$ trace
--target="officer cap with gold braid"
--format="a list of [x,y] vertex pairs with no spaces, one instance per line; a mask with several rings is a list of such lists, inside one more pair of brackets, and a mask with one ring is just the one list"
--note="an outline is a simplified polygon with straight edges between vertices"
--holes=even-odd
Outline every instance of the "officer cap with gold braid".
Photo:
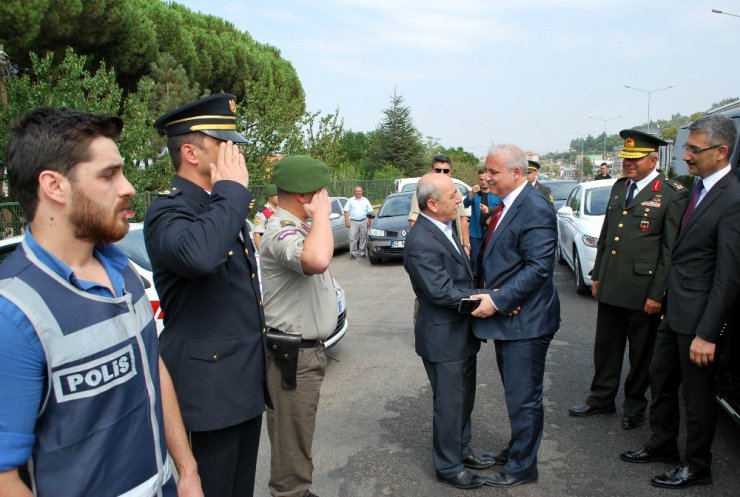
[[527,173],[532,172],[538,172],[541,166],[539,162],[532,160],[528,159],[528,162]]
[[618,152],[617,157],[631,159],[639,159],[644,157],[651,152],[657,152],[660,146],[667,145],[667,142],[655,136],[640,131],[629,129],[620,131],[619,135],[624,139],[624,144],[622,150]]
[[316,191],[326,186],[329,180],[329,170],[325,163],[306,155],[297,155],[282,158],[276,164],[272,172],[272,182],[280,190],[291,193],[308,193]]
[[180,107],[158,118],[154,125],[159,133],[171,137],[198,131],[222,141],[230,140],[235,143],[244,143],[248,142],[242,135],[236,132],[236,108],[235,97],[230,94],[222,93],[204,97]]

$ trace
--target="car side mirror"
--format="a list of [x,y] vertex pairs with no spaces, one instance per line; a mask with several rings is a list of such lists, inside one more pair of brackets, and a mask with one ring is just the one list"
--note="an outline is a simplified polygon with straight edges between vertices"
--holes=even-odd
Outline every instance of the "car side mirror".
[[557,215],[560,217],[566,217],[573,216],[574,212],[570,206],[563,206],[557,211]]
[[330,212],[329,219],[331,220],[335,220],[341,217],[340,214],[336,213],[337,212],[332,212],[331,214]]

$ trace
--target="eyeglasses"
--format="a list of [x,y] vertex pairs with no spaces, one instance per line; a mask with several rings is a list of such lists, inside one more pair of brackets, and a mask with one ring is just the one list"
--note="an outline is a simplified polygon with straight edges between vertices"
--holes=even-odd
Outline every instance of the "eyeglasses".
[[437,173],[450,174],[450,169],[434,168],[435,173]]
[[696,155],[712,149],[718,148],[719,147],[723,145],[719,144],[721,145],[716,145],[704,148],[699,148],[695,146],[692,146],[684,144],[683,146],[683,150],[693,155]]

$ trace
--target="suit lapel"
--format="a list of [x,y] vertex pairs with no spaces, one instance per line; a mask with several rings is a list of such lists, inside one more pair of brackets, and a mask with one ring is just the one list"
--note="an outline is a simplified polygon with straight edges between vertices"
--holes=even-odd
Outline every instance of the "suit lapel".
[[678,238],[677,243],[683,239],[684,234],[688,232],[698,219],[702,217],[709,208],[712,203],[720,196],[722,192],[727,186],[731,180],[735,181],[735,175],[734,171],[730,171],[712,187],[698,205],[688,221],[684,229],[681,230]]
[[[422,216],[420,218],[423,222],[422,226],[430,232],[432,236],[440,242],[452,255],[459,263],[465,267],[472,279],[472,270],[464,251],[457,240],[456,242],[458,249],[457,251],[451,244],[450,241],[442,231],[438,227]],[[453,239],[457,239],[453,230]]]
[[509,226],[517,215],[518,213],[519,207],[527,196],[533,192],[535,192],[535,189],[528,181],[524,188],[517,197],[513,204],[508,209],[505,213],[505,215],[500,221],[490,239],[485,251],[484,258],[486,257],[498,239]]

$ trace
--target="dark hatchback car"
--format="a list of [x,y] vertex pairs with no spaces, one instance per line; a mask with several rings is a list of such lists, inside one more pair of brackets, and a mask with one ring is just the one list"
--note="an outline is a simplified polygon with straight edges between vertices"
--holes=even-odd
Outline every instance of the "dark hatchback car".
[[411,209],[411,200],[413,191],[390,194],[382,204],[368,232],[368,237],[366,249],[368,259],[371,264],[380,264],[384,258],[399,258],[403,256],[406,236],[409,230],[408,216]]
[[538,182],[550,188],[554,198],[554,202],[553,202],[555,211],[556,211],[563,206],[566,200],[578,183],[574,180],[543,180]]

